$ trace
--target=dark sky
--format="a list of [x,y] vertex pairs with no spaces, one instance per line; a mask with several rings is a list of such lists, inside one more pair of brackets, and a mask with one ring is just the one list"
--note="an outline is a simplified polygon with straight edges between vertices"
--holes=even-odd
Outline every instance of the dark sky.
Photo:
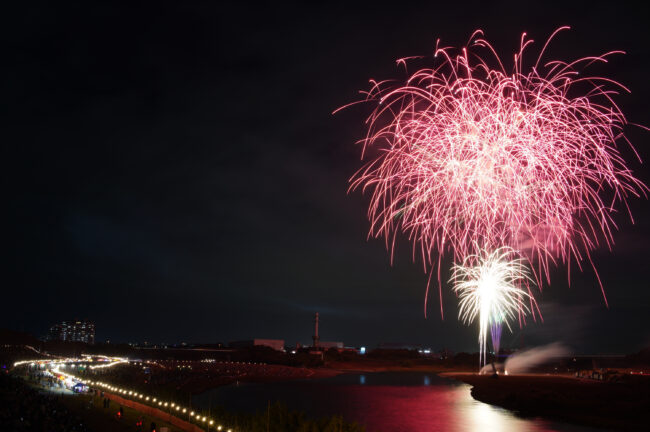
[[[360,105],[332,116],[333,109],[358,99],[358,90],[367,89],[368,80],[404,76],[394,63],[397,57],[431,54],[437,36],[450,45],[463,45],[473,30],[481,27],[506,60],[515,49],[524,30],[540,45],[558,25],[573,26],[550,49],[557,58],[573,58],[622,48],[628,55],[617,57],[602,71],[633,90],[617,99],[630,121],[650,125],[648,66],[650,61],[649,11],[620,2],[547,3],[436,2],[354,6],[315,1],[299,7],[273,2],[267,6],[210,1],[169,4],[136,2],[28,3],[3,13],[2,63],[4,243],[5,251],[0,326],[42,335],[56,321],[77,317],[95,320],[98,340],[220,342],[252,337],[283,338],[290,344],[311,341],[313,312],[321,312],[321,339],[372,346],[381,341],[402,341],[455,350],[476,350],[476,330],[458,323],[455,297],[444,287],[445,320],[441,319],[436,300],[430,303],[428,320],[422,315],[426,277],[404,241],[391,268],[382,240],[367,240],[366,196],[347,193],[348,179],[360,165],[360,147],[353,143],[364,135],[363,120],[373,106]],[[630,352],[650,344],[648,270],[650,247],[650,204],[643,199],[630,202],[637,225],[621,214],[614,252],[600,250],[594,255],[611,304],[607,310],[592,272],[574,273],[570,289],[560,269],[538,297],[546,319],[504,337],[504,345],[516,346],[563,341],[577,352]],[[650,160],[649,133],[631,126],[627,132],[643,159]],[[650,184],[650,166],[628,159],[638,178]]]

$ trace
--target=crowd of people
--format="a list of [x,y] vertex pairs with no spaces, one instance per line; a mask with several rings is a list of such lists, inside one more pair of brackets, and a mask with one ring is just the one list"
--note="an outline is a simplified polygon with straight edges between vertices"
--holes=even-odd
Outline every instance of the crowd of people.
[[4,374],[0,374],[0,423],[4,432],[20,432],[24,431],[35,432],[84,432],[89,431],[79,417],[69,412],[59,400],[59,396],[52,394],[44,394],[31,387],[21,379]]
[[31,367],[27,369],[25,378],[29,381],[40,384],[42,386],[54,390],[58,389],[62,390],[66,388],[64,383],[56,377],[47,371],[41,369],[37,367]]

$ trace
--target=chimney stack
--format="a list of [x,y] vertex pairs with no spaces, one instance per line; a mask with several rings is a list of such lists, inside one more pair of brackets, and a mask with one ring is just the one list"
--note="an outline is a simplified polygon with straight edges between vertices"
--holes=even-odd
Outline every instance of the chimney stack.
[[316,312],[315,317],[314,324],[315,322],[315,330],[313,338],[313,348],[318,349],[319,345],[319,314],[320,313]]

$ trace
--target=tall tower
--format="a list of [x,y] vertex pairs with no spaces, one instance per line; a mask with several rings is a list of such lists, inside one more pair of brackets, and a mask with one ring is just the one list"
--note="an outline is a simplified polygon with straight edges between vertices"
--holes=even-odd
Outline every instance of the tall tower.
[[319,345],[319,314],[317,311],[315,314],[315,319],[314,321],[315,325],[315,329],[313,337],[313,348],[318,349]]

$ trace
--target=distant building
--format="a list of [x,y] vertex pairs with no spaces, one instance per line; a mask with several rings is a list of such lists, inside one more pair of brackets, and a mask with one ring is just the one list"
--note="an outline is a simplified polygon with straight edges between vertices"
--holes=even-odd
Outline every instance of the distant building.
[[65,321],[59,324],[56,324],[49,329],[48,340],[57,340],[71,342],[82,342],[90,344],[94,344],[95,340],[95,325],[93,322],[86,320],[76,320],[72,321]]
[[343,342],[325,341],[320,341],[319,344],[319,348],[325,350],[333,348],[338,349],[342,349],[344,348],[344,344]]
[[421,350],[422,346],[419,344],[413,344],[398,342],[381,342],[378,347],[379,349],[390,350]]
[[270,339],[253,339],[249,340],[246,340],[230,342],[229,346],[233,348],[239,348],[259,346],[267,346],[275,350],[280,351],[284,351],[285,342],[284,340]]

